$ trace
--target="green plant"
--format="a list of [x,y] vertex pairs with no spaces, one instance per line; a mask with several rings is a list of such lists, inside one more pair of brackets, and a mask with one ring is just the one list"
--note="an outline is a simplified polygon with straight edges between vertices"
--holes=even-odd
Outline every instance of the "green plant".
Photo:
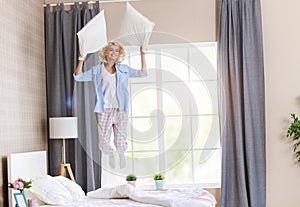
[[163,174],[159,173],[157,174],[155,174],[153,178],[155,180],[164,180],[165,178],[165,176]]
[[293,121],[290,125],[288,129],[287,134],[286,136],[292,138],[294,143],[293,146],[294,146],[294,150],[296,157],[298,160],[299,163],[300,161],[300,150],[298,150],[298,146],[300,145],[300,121],[298,117],[294,114],[290,114],[290,117]]
[[136,181],[137,179],[137,178],[134,174],[130,174],[126,176],[126,181]]

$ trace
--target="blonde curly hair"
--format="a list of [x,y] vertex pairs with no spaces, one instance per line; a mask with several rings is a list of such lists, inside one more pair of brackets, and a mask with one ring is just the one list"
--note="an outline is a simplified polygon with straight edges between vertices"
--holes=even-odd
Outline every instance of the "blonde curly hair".
[[125,52],[124,47],[121,43],[117,42],[110,41],[112,42],[108,42],[108,44],[103,48],[102,49],[99,53],[99,55],[100,59],[104,62],[107,62],[105,55],[105,52],[112,46],[118,46],[120,50],[119,53],[119,59],[116,61],[120,63],[124,60],[125,56]]

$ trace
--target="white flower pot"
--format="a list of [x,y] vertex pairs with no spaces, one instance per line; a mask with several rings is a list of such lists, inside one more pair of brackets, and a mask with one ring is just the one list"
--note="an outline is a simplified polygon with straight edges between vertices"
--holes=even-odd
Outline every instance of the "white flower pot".
[[128,181],[126,182],[134,187],[136,187],[136,181]]
[[163,189],[164,185],[164,180],[155,180],[155,185],[157,190],[159,190]]

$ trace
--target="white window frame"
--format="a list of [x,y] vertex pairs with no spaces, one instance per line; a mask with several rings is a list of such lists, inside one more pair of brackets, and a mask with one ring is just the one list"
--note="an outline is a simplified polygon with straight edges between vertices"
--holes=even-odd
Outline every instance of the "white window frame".
[[[208,42],[210,43],[176,44],[153,45],[149,45],[148,49],[148,54],[155,54],[155,65],[159,67],[161,64],[161,53],[156,52],[161,49],[170,48],[187,48],[188,52],[190,47],[197,47],[195,48],[203,47],[217,47],[216,42]],[[220,187],[220,178],[218,182],[210,182],[196,183],[194,177],[195,177],[194,166],[193,153],[191,153],[192,163],[192,167],[193,183],[189,184],[167,184],[167,188],[193,187],[206,187],[211,188],[216,187]],[[159,152],[160,158],[159,167],[159,171],[165,172],[166,168],[165,158],[162,157],[165,150],[164,141],[163,139],[159,139]],[[126,47],[126,51],[128,58],[125,63],[131,66],[131,56],[137,56],[139,55],[137,47]],[[141,151],[128,149],[127,153],[132,153],[132,168],[130,172],[131,173],[135,174],[135,167],[134,154],[140,152],[151,152],[151,150],[143,150]],[[197,149],[191,148],[190,151],[205,150],[219,150],[219,155],[221,155],[221,150],[220,145],[216,147],[201,148]],[[131,93],[131,87],[135,85],[146,83],[148,83],[143,81],[145,80],[133,81],[130,80],[128,85],[129,93]],[[156,74],[156,83],[157,88],[163,88],[162,84],[163,82],[161,74]],[[157,108],[162,109],[162,91],[157,91],[158,100],[157,104]],[[134,116],[132,113],[132,107],[129,111],[129,119],[142,118],[150,118],[147,116]],[[140,188],[150,189],[152,185],[139,185]],[[218,112],[214,114],[204,114],[207,116],[218,116]],[[120,172],[116,172],[117,176],[121,176],[126,177]],[[193,115],[183,115],[191,119]],[[133,140],[127,140],[134,146]],[[216,60],[211,63],[216,67]],[[217,77],[215,80],[201,80],[204,81],[217,81]],[[105,173],[112,173],[113,170],[109,172],[108,171],[103,174],[105,177]],[[104,178],[102,183],[107,186]],[[132,100],[130,100],[130,107],[132,106]],[[130,125],[129,131],[131,130],[132,135],[132,128]],[[184,151],[188,151],[190,150],[184,149],[180,149]],[[173,81],[166,81],[167,83],[171,83]],[[163,131],[163,129],[158,129],[158,131]],[[102,165],[106,165],[102,161]],[[221,165],[220,161],[217,165]],[[222,172],[218,172],[220,176]],[[155,149],[153,152],[157,152]],[[131,67],[138,68],[133,66]],[[220,139],[220,136],[217,138]]]

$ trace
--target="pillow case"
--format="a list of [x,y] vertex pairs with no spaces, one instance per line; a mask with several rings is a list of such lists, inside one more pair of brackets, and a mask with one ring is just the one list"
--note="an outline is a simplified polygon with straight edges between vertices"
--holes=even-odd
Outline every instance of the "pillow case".
[[80,186],[67,178],[60,176],[53,177],[48,175],[40,177],[32,182],[32,187],[28,190],[32,193],[40,200],[47,204],[56,205],[66,205],[74,202],[85,196],[85,194]]
[[93,53],[98,51],[107,44],[106,23],[104,14],[104,10],[103,9],[100,13],[95,16],[77,33],[80,52],[82,57],[84,57],[89,53]]
[[141,46],[144,48],[146,48],[148,44],[150,39],[151,33],[153,30],[155,24],[148,19],[140,13],[135,9],[127,2],[126,5],[126,10],[122,20],[121,26],[118,37],[118,41],[125,45]]
[[66,188],[71,195],[73,199],[74,200],[76,201],[80,199],[81,198],[85,197],[85,193],[82,189],[81,186],[69,179],[63,176],[58,176],[54,177],[56,181],[57,181]]
[[31,199],[36,199],[38,205],[46,205],[46,203],[41,200],[36,196],[28,189],[25,189],[24,192],[25,197],[28,199],[30,198]]
[[67,189],[51,176],[47,175],[48,176],[44,176],[37,179],[32,182],[32,186],[29,190],[37,197],[44,202],[48,204],[55,205],[62,205],[70,203],[74,200],[73,199],[71,195],[67,190]]

